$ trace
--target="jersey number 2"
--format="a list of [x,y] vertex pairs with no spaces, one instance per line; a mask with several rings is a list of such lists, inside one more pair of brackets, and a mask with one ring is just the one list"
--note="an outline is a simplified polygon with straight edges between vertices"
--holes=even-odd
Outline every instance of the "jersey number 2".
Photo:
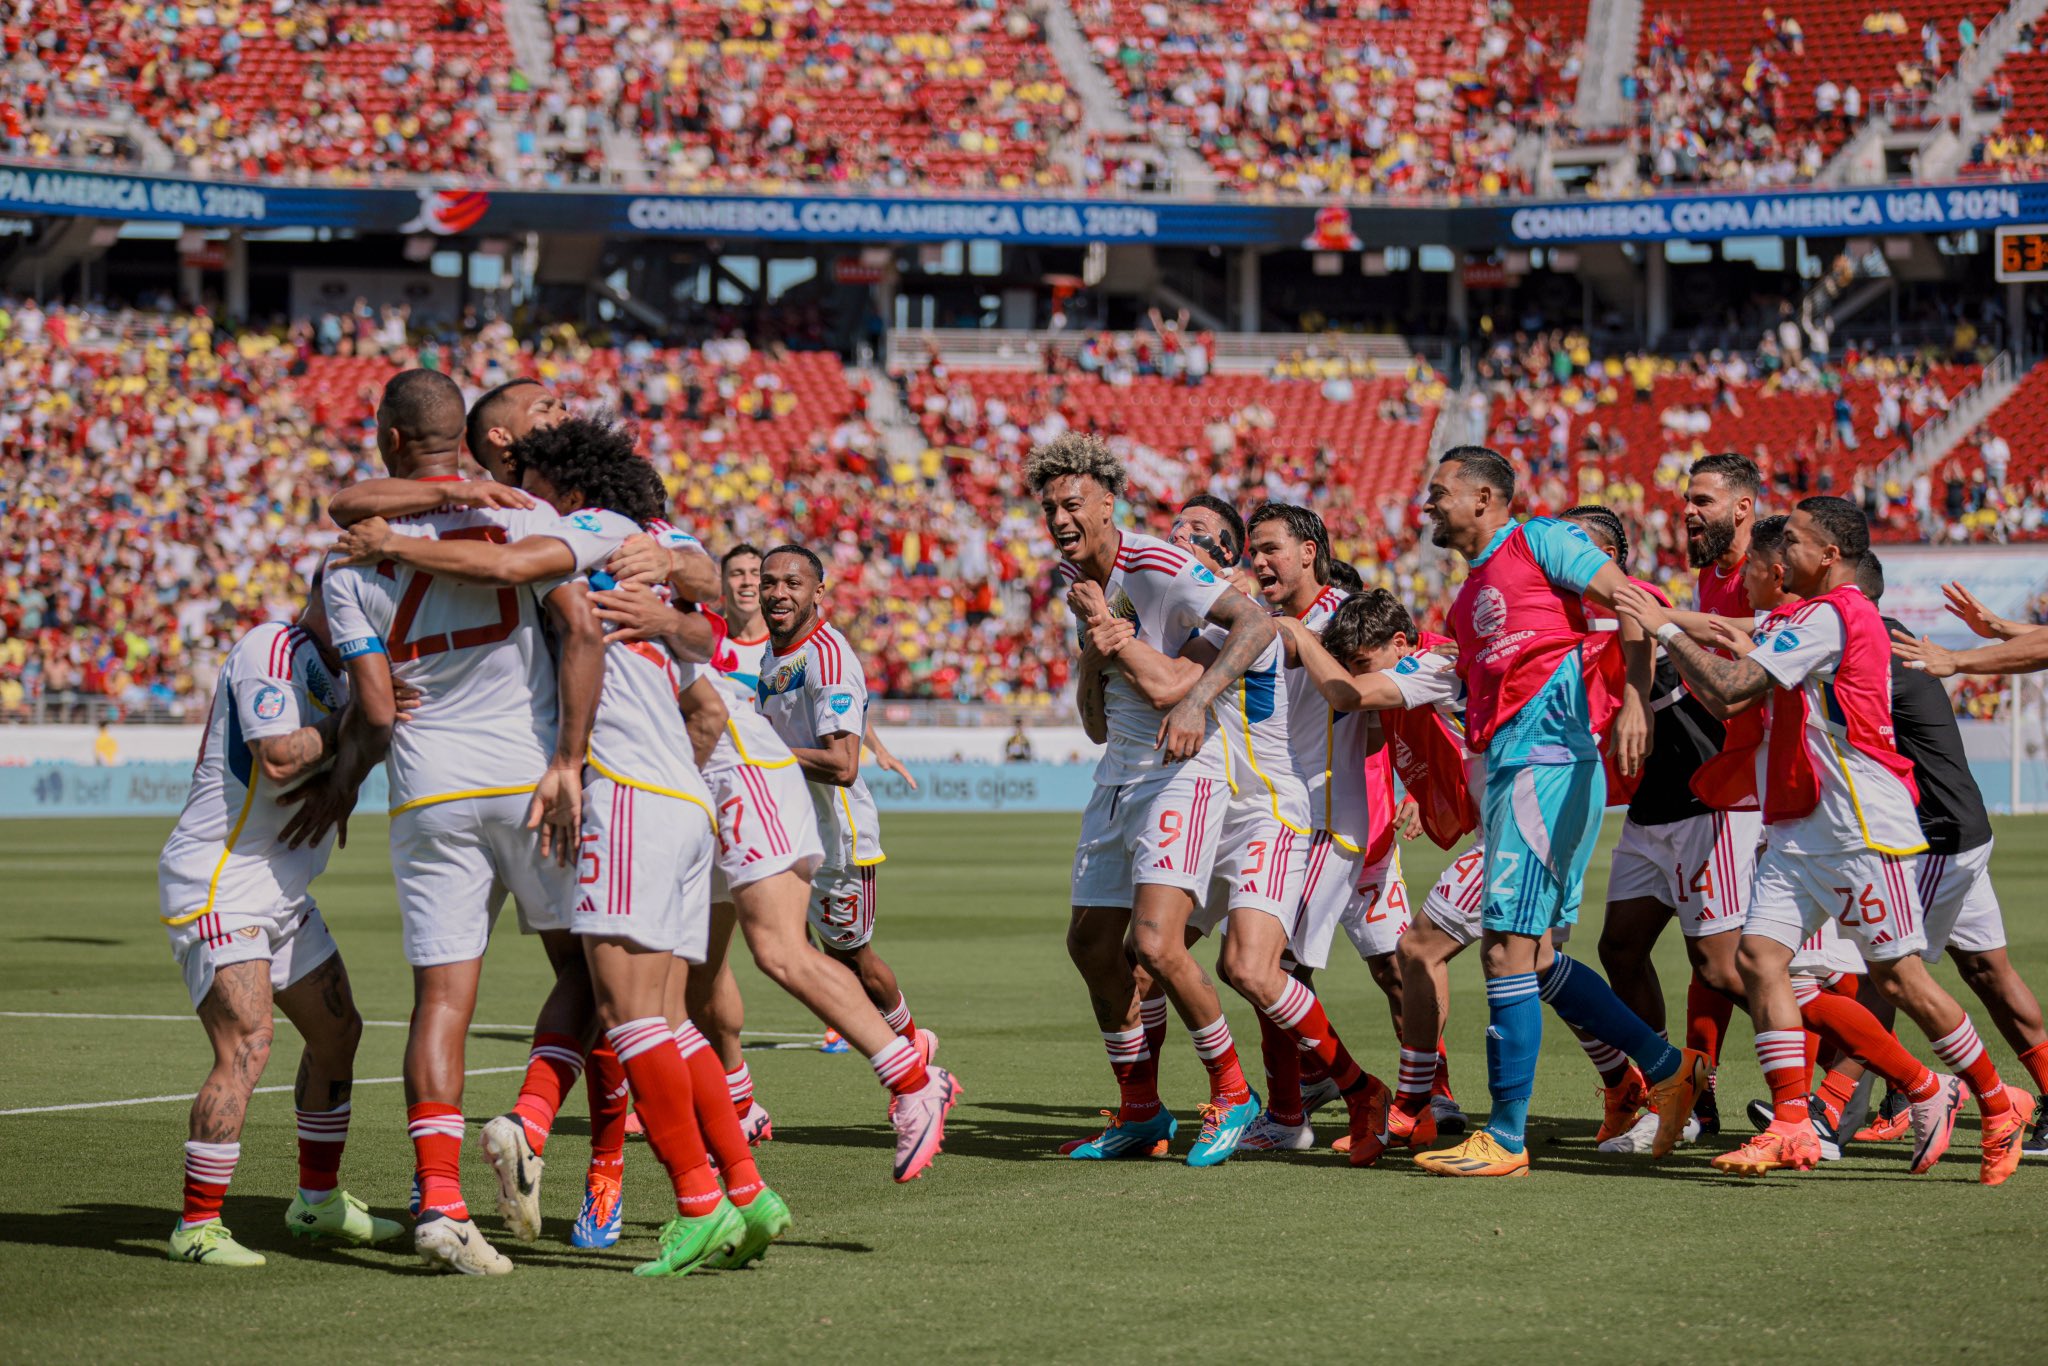
[[[416,616],[434,581],[432,574],[415,571],[397,608],[387,649],[392,662],[413,660],[453,650],[493,644],[509,637],[519,624],[518,588],[507,587],[497,590],[498,620],[485,625],[458,629],[448,633],[411,638],[410,633]],[[450,530],[442,540],[480,540],[496,544],[505,544],[507,537],[502,527],[488,526]]]

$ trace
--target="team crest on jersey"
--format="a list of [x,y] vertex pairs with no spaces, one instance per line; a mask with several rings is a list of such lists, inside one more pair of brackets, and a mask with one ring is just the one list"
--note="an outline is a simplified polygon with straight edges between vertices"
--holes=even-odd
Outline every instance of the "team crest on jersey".
[[1135,605],[1124,590],[1119,586],[1109,604],[1112,615],[1129,620],[1135,628],[1139,623],[1138,613]]
[[774,673],[762,676],[758,686],[758,694],[763,698],[780,694],[802,685],[806,671],[807,655],[800,655],[797,659],[782,665]]
[[1787,652],[1797,647],[1800,643],[1797,635],[1789,630],[1778,635],[1773,644],[1773,651],[1777,653]]
[[1476,598],[1472,617],[1473,629],[1479,636],[1490,636],[1498,632],[1505,624],[1507,613],[1507,606],[1504,594],[1496,587],[1488,586],[1481,589]]
[[278,719],[284,714],[286,703],[285,693],[279,688],[269,684],[259,689],[253,700],[252,710],[259,719],[267,721]]

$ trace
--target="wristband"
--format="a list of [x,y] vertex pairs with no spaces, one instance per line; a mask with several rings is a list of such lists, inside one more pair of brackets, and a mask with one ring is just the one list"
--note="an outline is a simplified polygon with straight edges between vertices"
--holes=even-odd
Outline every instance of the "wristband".
[[1685,634],[1683,629],[1678,623],[1668,621],[1657,629],[1655,634],[1658,641],[1668,644],[1675,639]]

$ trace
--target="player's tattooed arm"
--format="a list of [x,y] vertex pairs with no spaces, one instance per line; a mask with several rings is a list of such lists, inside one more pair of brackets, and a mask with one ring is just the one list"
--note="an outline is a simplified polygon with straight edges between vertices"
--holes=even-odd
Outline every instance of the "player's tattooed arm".
[[1276,618],[1276,625],[1291,646],[1299,667],[1306,672],[1332,709],[1346,712],[1406,709],[1406,701],[1391,678],[1377,671],[1354,675],[1329,654],[1314,631],[1294,617]]
[[1179,657],[1168,657],[1137,638],[1131,622],[1117,616],[1101,617],[1088,629],[1090,644],[1121,673],[1154,709],[1165,710],[1180,702],[1214,657],[1215,647],[1204,640],[1191,641]]
[[[1718,715],[1730,715],[1767,694],[1774,684],[1773,677],[1751,658],[1726,659],[1707,650],[1679,632],[1668,637],[1658,636],[1690,690]],[[1654,596],[1632,584],[1626,584],[1613,596],[1613,605],[1625,623],[1633,622],[1643,632],[1654,635],[1672,622],[1671,613]]]
[[485,480],[440,481],[379,478],[359,482],[338,493],[330,502],[327,513],[338,526],[347,528],[372,517],[383,518],[422,514],[447,506],[487,508],[529,509],[535,506],[535,499],[512,485]]
[[479,585],[497,587],[516,586],[567,577],[577,572],[575,554],[565,542],[551,535],[534,535],[506,545],[478,539],[407,536],[395,532],[384,519],[372,517],[346,530],[334,549],[338,564],[371,566],[387,559],[426,572]]
[[558,644],[557,674],[558,716],[556,749],[536,786],[527,819],[528,829],[538,829],[541,854],[566,867],[575,858],[580,835],[583,770],[604,678],[604,629],[590,603],[586,584],[572,580],[554,589],[544,600]]
[[700,676],[678,696],[678,704],[685,720],[685,729],[692,745],[694,761],[700,767],[707,763],[721,736],[725,733],[729,712],[716,687],[707,676]]
[[1997,644],[1960,651],[1951,651],[1927,639],[1916,639],[1902,632],[1894,633],[1892,652],[1910,667],[1940,679],[1959,674],[1985,675],[2029,673],[2048,668],[2048,626],[2041,626]]
[[1207,620],[1228,630],[1215,658],[1162,721],[1157,739],[1169,762],[1185,761],[1198,753],[1206,735],[1206,710],[1223,689],[1240,678],[1276,635],[1272,619],[1264,609],[1236,590],[1225,590],[1210,607]]
[[334,753],[345,712],[337,711],[322,717],[315,724],[298,728],[286,734],[253,740],[250,744],[263,778],[280,787],[290,786]]
[[1083,730],[1092,743],[1100,745],[1107,742],[1106,692],[1107,668],[1112,665],[1090,645],[1085,643],[1076,672],[1076,704]]

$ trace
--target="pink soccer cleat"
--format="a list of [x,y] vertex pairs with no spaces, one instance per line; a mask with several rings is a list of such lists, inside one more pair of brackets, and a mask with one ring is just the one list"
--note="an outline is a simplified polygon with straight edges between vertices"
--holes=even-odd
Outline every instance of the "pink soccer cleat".
[[889,1115],[897,1134],[893,1180],[902,1183],[917,1179],[943,1148],[945,1119],[963,1090],[956,1080],[942,1068],[928,1068],[928,1083],[920,1090],[895,1096],[891,1102]]

